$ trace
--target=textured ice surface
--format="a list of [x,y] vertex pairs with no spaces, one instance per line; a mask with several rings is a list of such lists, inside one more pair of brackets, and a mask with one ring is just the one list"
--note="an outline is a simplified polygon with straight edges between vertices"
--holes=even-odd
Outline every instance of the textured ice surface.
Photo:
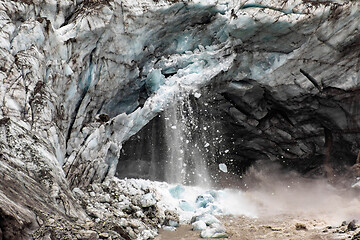
[[[48,0],[38,4],[6,1],[0,3],[2,11],[0,43],[2,64],[0,79],[7,79],[1,87],[2,100],[0,116],[9,116],[28,123],[37,131],[48,138],[58,162],[63,164],[71,184],[86,184],[92,181],[102,181],[107,175],[112,177],[120,152],[122,143],[146,124],[158,113],[170,107],[179,91],[195,92],[195,98],[200,96],[196,90],[209,84],[250,78],[269,86],[296,84],[304,91],[312,91],[313,85],[297,71],[299,64],[325,85],[347,89],[358,85],[359,79],[355,59],[336,61],[336,49],[344,50],[356,40],[359,12],[357,7],[352,7],[345,1],[335,1],[343,14],[334,13],[331,3],[315,5],[298,0],[282,2],[273,0],[221,1],[198,1],[173,3],[166,1],[111,1],[106,4],[101,2],[90,4],[86,2],[63,1],[57,5]],[[112,120],[101,124],[95,120],[97,114],[107,114]],[[15,12],[19,18],[11,18]],[[339,63],[344,67],[339,70]]]
[[196,231],[201,230],[207,229],[205,228],[207,227],[205,222],[201,220],[197,220],[199,221],[194,221],[196,222],[192,223],[192,227],[194,227],[192,229]]
[[169,191],[172,197],[173,197],[177,199],[181,199],[184,195],[185,189],[183,186],[179,185],[178,185],[170,189],[169,190]]
[[180,206],[181,210],[186,211],[192,212],[195,211],[195,208],[189,203],[185,200],[180,200],[179,204],[179,208]]

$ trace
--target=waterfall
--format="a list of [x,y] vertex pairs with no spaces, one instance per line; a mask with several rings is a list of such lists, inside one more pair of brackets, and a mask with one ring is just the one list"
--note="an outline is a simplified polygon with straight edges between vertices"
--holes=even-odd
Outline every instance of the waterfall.
[[206,140],[206,133],[204,129],[200,129],[200,114],[194,110],[193,104],[196,104],[193,97],[187,93],[179,93],[174,100],[174,105],[165,111],[165,139],[167,150],[165,165],[165,181],[171,183],[175,183],[191,185],[210,186],[210,180],[205,150],[205,146],[210,147]]
[[169,183],[187,185],[210,187],[212,183],[216,180],[217,174],[210,175],[209,166],[215,163],[220,151],[218,146],[221,142],[219,127],[213,122],[214,118],[207,109],[207,100],[205,96],[200,98],[201,94],[192,89],[187,89],[181,88],[173,97],[164,111],[152,120],[140,131],[124,143],[117,168],[116,176],[120,178],[143,178],[158,181],[165,181]]

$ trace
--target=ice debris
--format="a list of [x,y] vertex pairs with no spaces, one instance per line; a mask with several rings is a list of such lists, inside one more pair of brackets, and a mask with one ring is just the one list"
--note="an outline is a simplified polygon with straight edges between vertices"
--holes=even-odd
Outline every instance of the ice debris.
[[222,229],[214,228],[207,228],[203,230],[202,229],[200,236],[203,238],[227,238],[228,236],[228,234],[224,231]]
[[164,225],[163,230],[168,231],[176,231],[176,227],[169,226],[165,226]]
[[356,183],[351,186],[353,188],[355,188],[360,189],[360,181]]
[[180,200],[179,207],[184,211],[194,212],[195,210],[195,208],[185,200]]
[[140,200],[140,203],[141,207],[145,208],[148,207],[155,205],[157,202],[155,198],[154,197],[153,193],[149,193],[145,194]]
[[[220,221],[215,215],[223,214],[221,200],[224,196],[223,191],[207,190],[195,187],[186,187],[179,185],[168,188],[168,193],[177,205],[175,208],[179,214],[179,221],[184,224],[192,224],[192,230],[201,232],[200,236],[203,238],[225,238],[228,236],[225,228]],[[176,226],[169,221],[166,225],[174,227]],[[171,227],[166,229],[171,230]]]
[[[170,227],[175,227],[178,222],[178,216],[176,212],[168,213],[168,211],[157,195],[159,194],[155,189],[152,181],[128,179],[120,180],[114,177],[113,179],[102,183],[94,183],[85,188],[74,188],[72,191],[77,200],[86,206],[85,211],[89,217],[96,225],[109,227],[118,230],[107,233],[101,233],[102,229],[98,229],[103,236],[107,236],[113,239],[117,239],[121,237],[128,239],[153,239],[157,234],[158,229],[163,225],[167,226],[171,223]],[[97,239],[99,238],[94,231],[85,230],[79,231],[78,235],[79,239]]]
[[185,188],[183,186],[179,185],[177,185],[177,186],[170,189],[169,190],[170,193],[172,197],[176,198],[177,199],[183,198],[182,197],[183,193],[185,192]]
[[192,230],[196,231],[201,230],[205,230],[207,227],[206,223],[204,221],[200,220],[198,221],[197,221],[193,223],[192,224]]
[[227,173],[228,171],[226,164],[222,163],[219,164],[219,169],[223,172]]
[[205,207],[209,206],[209,204],[213,203],[215,199],[214,198],[211,194],[207,193],[201,195],[199,195],[196,200],[196,206],[199,208],[207,208]]
[[195,99],[196,98],[200,98],[201,96],[201,94],[197,92],[194,94]]
[[220,222],[216,217],[211,214],[207,213],[203,214],[202,214],[198,216],[194,216],[192,220],[192,222],[202,221],[205,222],[206,225],[209,226],[215,223],[220,223]]

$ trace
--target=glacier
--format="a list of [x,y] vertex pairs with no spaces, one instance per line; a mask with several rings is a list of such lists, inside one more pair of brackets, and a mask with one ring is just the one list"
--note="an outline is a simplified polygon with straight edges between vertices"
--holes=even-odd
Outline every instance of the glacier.
[[[136,0],[77,0],[53,1],[19,0],[0,1],[0,128],[1,136],[0,235],[4,239],[30,239],[35,235],[44,240],[50,233],[43,230],[50,226],[55,228],[50,216],[55,214],[70,226],[78,218],[80,228],[84,228],[86,221],[102,221],[103,216],[97,217],[76,198],[73,189],[102,188],[111,193],[110,186],[120,184],[115,176],[122,177],[120,169],[134,170],[127,167],[138,159],[124,159],[124,154],[141,134],[148,135],[152,124],[171,112],[174,106],[181,104],[180,95],[197,104],[197,110],[216,120],[206,125],[222,130],[218,133],[204,130],[204,143],[210,150],[201,150],[201,168],[209,167],[209,178],[214,180],[218,186],[227,187],[239,181],[239,177],[255,160],[277,161],[286,167],[307,174],[318,173],[329,176],[336,175],[355,163],[360,147],[359,129],[360,39],[360,8],[358,2],[343,0],[290,0],[286,1],[272,0],[210,0],[158,0],[154,1]],[[158,223],[144,223],[153,227],[142,235],[147,227],[134,222],[130,238],[152,238]],[[129,214],[141,216],[144,209],[137,209],[137,204]],[[219,164],[226,164],[228,173],[218,171]],[[160,174],[154,180],[169,180],[173,175],[166,177]],[[143,176],[150,178],[158,173],[143,172]],[[165,164],[160,159],[152,169]],[[78,234],[96,234],[72,229]],[[140,194],[149,194],[145,190],[140,188]],[[351,181],[358,177],[354,171]],[[93,229],[101,231],[94,222]],[[88,204],[97,205],[88,198]]]

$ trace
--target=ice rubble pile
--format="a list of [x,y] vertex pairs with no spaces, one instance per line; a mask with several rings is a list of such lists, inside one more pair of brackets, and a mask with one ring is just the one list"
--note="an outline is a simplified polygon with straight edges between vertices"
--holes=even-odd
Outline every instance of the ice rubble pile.
[[95,183],[82,190],[78,188],[73,188],[73,193],[83,207],[84,206],[86,213],[94,220],[94,224],[102,225],[104,229],[111,230],[106,232],[110,236],[114,239],[117,232],[122,238],[129,239],[149,239],[154,238],[157,234],[157,229],[163,225],[170,221],[177,221],[178,217],[176,213],[172,212],[161,206],[159,202],[160,199],[157,192],[150,183],[149,181],[139,180],[126,180],[112,179],[101,184]]
[[195,231],[201,231],[200,236],[204,238],[216,238],[227,237],[226,229],[215,215],[231,214],[242,215],[252,217],[256,217],[256,210],[254,205],[244,196],[242,192],[229,189],[219,190],[213,190],[200,187],[196,187],[177,185],[172,185],[165,183],[153,182],[161,197],[161,201],[167,209],[169,209],[179,214],[179,223],[174,222],[163,227],[167,230],[174,231],[179,224],[192,224],[192,229]]
[[162,226],[173,225],[174,222],[179,223],[179,216],[177,212],[169,209],[159,193],[155,188],[163,183],[158,183],[154,184],[150,181],[129,179],[121,180],[115,178],[101,183],[95,183],[91,184],[85,188],[74,188],[72,192],[77,204],[81,205],[86,212],[87,218],[83,219],[79,219],[73,223],[59,215],[42,213],[39,218],[39,227],[33,234],[34,239],[43,239],[52,236],[58,239],[144,239],[153,239],[158,233],[158,229]]
[[216,217],[216,215],[229,214],[235,214],[256,217],[256,213],[255,206],[244,196],[242,192],[228,189],[222,190],[207,190],[203,188],[170,184],[163,182],[157,182],[139,179],[119,179],[115,178],[101,184],[93,183],[86,189],[73,188],[73,193],[85,208],[88,215],[93,219],[95,223],[101,223],[111,229],[122,229],[119,233],[123,236],[127,234],[131,238],[147,239],[151,238],[157,234],[157,229],[161,227],[165,230],[171,231],[175,231],[180,224],[192,224],[194,231],[201,231],[200,236],[204,238],[216,238],[227,237],[226,229]]
[[[214,191],[209,191],[196,196],[197,194],[194,195],[193,193],[189,195],[189,188],[187,192],[184,187],[180,185],[178,185],[168,190],[173,198],[178,199],[178,207],[180,214],[180,218],[183,222],[188,224],[191,223],[193,231],[201,231],[200,236],[203,238],[217,238],[228,237],[227,233],[225,228],[220,222],[214,215],[216,214],[218,215],[224,213],[217,204],[218,197],[218,193]],[[170,230],[175,230],[176,225],[173,226],[173,228],[164,228]],[[189,216],[192,216],[189,223]],[[186,195],[188,200],[184,200]],[[193,189],[199,191],[201,189]],[[192,198],[188,196],[192,196],[193,200]]]
[[255,217],[256,213],[254,206],[238,191],[226,190],[207,190],[203,188],[169,184],[164,182],[156,182],[139,179],[120,179],[115,178],[101,183],[94,183],[85,188],[74,188],[72,192],[78,204],[82,205],[88,217],[84,222],[78,221],[75,229],[70,228],[63,223],[64,220],[48,214],[44,219],[39,229],[33,235],[40,238],[46,235],[50,228],[54,228],[57,234],[73,235],[81,238],[87,235],[99,238],[123,239],[152,239],[157,235],[159,227],[169,231],[175,231],[180,224],[192,224],[194,231],[201,231],[200,236],[204,238],[219,238],[228,236],[224,227],[215,215],[230,214],[238,214]]

